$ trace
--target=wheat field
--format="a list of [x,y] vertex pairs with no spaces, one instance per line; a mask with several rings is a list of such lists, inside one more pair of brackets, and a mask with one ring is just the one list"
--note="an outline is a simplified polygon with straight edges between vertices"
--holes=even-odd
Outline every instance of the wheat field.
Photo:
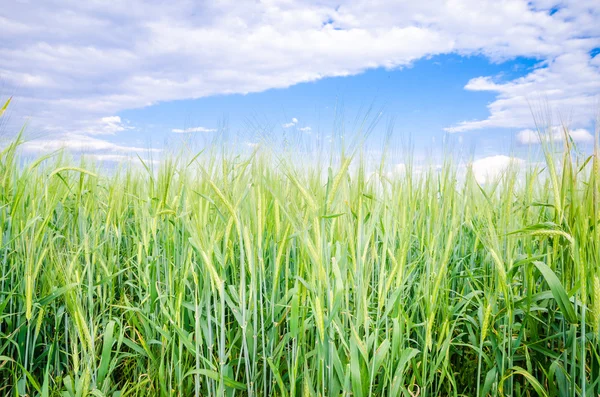
[[110,172],[87,161],[74,161],[62,152],[25,162],[19,157],[20,136],[0,153],[0,395],[127,396],[164,395],[197,396],[438,396],[522,396],[595,395],[599,394],[600,278],[600,169],[598,155],[582,156],[569,141],[557,148],[545,145],[545,163],[510,168],[495,181],[480,186],[468,166],[463,170],[449,158],[441,168],[417,172],[409,165],[401,176],[367,169],[359,149],[343,153],[335,163],[299,167],[289,158],[260,150],[241,156],[210,150],[190,159],[175,156],[154,164],[139,161]]

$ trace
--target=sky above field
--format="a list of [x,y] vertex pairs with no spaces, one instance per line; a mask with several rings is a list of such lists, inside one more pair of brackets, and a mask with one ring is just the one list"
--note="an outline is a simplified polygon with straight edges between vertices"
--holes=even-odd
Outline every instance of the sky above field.
[[[365,118],[372,128],[371,140],[380,140],[391,131],[392,141],[411,141],[417,152],[440,147],[447,141],[470,148],[479,157],[507,161],[499,155],[518,154],[540,144],[532,112],[549,122],[547,110],[551,110],[551,124],[566,123],[571,129],[572,138],[584,148],[593,145],[594,122],[600,112],[600,2],[593,0],[561,1],[483,1],[479,0],[423,1],[300,1],[282,0],[254,1],[32,1],[9,1],[0,8],[0,101],[13,97],[8,117],[2,121],[1,134],[10,135],[28,119],[26,152],[46,152],[64,146],[76,152],[84,150],[104,160],[117,160],[137,152],[159,151],[185,141],[209,142],[225,137],[239,145],[254,145],[266,137],[285,138],[310,144],[329,141],[333,135],[356,133]],[[556,129],[546,135],[560,136]]]

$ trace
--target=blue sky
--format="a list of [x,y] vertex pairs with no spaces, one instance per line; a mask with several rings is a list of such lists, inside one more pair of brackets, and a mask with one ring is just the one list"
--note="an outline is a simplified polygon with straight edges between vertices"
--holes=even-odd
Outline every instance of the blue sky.
[[410,138],[418,152],[441,147],[444,138],[473,151],[478,158],[524,153],[539,143],[530,107],[552,109],[554,127],[564,120],[573,130],[572,138],[584,147],[592,147],[596,116],[600,109],[600,5],[595,1],[509,1],[441,0],[426,4],[403,1],[301,2],[286,0],[198,2],[183,0],[170,2],[133,0],[129,2],[51,0],[32,2],[20,0],[0,9],[0,96],[0,100],[14,96],[9,121],[3,123],[3,132],[13,130],[29,119],[27,152],[38,153],[64,146],[76,152],[83,151],[106,160],[120,160],[151,147],[157,153],[184,140],[207,142],[222,136],[227,125],[227,138],[241,145],[259,142],[259,129],[273,137],[295,136],[308,143],[326,140],[342,119],[349,134],[368,109],[381,118],[370,140],[381,140],[393,119],[393,142]]
[[[354,76],[325,78],[314,82],[302,83],[286,88],[272,89],[257,93],[218,95],[192,100],[173,101],[143,108],[120,112],[119,116],[137,127],[121,136],[131,144],[142,146],[161,147],[165,142],[191,139],[208,141],[222,134],[226,124],[230,136],[236,136],[241,144],[257,142],[265,131],[269,136],[298,135],[305,141],[327,139],[342,119],[346,127],[346,133],[352,135],[363,117],[375,118],[382,113],[371,135],[371,141],[382,142],[391,122],[393,127],[393,140],[400,145],[409,138],[417,149],[423,150],[440,143],[448,133],[444,129],[465,120],[484,119],[488,113],[486,105],[494,100],[495,94],[470,91],[463,89],[473,76],[492,75],[508,80],[523,76],[532,70],[539,61],[522,57],[495,64],[483,56],[464,57],[452,54],[422,59],[407,67],[395,70],[373,69]],[[517,130],[513,128],[489,128],[484,132],[457,132],[453,138],[471,146],[481,155],[488,153],[509,153],[519,147],[513,138]],[[172,130],[186,131],[199,130],[174,136]]]
[[184,129],[199,126],[216,130],[224,119],[228,121],[232,130],[245,129],[248,121],[258,119],[267,126],[272,126],[275,131],[285,129],[284,125],[294,118],[298,119],[297,128],[326,131],[331,128],[337,109],[350,123],[356,116],[366,113],[369,108],[385,112],[385,117],[394,117],[397,121],[396,128],[400,132],[413,133],[415,137],[440,135],[444,128],[466,119],[486,118],[487,112],[486,105],[494,99],[494,95],[486,92],[467,92],[464,87],[473,75],[496,75],[503,73],[518,77],[531,69],[533,61],[526,59],[520,59],[494,64],[482,56],[461,57],[457,55],[443,55],[417,61],[413,65],[399,70],[373,69],[354,76],[325,78],[314,82],[300,83],[287,88],[271,89],[260,93],[219,95],[193,100],[174,101],[145,108],[122,111],[120,115],[140,128],[157,133],[169,133],[172,128]]

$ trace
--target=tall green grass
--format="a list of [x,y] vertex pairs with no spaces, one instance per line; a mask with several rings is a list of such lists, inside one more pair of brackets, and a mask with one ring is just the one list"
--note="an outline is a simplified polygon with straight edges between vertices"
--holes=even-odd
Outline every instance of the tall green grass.
[[548,146],[546,163],[522,170],[510,169],[497,182],[479,186],[469,169],[463,177],[459,166],[447,161],[441,169],[417,172],[409,165],[404,175],[390,177],[384,171],[370,173],[358,154],[345,155],[323,173],[321,167],[299,167],[290,159],[259,151],[243,156],[203,153],[190,161],[173,157],[156,166],[125,166],[111,174],[56,154],[23,165],[19,160],[17,139],[0,154],[0,395],[129,396],[145,395],[226,396],[320,396],[547,395],[596,395],[600,394],[598,343],[600,335],[600,169],[597,155],[581,158],[569,143],[558,161]]

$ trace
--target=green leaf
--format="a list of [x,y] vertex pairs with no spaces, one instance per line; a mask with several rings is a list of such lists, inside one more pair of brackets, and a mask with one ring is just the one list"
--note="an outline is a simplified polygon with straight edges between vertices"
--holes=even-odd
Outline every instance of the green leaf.
[[517,374],[521,375],[526,378],[538,394],[538,396],[546,397],[548,396],[544,388],[534,376],[522,367],[515,366],[509,370],[509,373],[502,379],[502,383],[513,375]]
[[78,285],[77,283],[71,283],[55,290],[49,294],[39,300],[38,303],[41,306],[43,306],[50,303],[70,290]]
[[247,389],[246,384],[238,382],[224,375],[221,375],[216,371],[212,370],[204,369],[195,369],[189,371],[185,374],[184,378],[188,377],[188,376],[197,374],[205,376],[216,381],[220,381],[221,377],[222,376],[224,384],[228,387],[243,391]]
[[324,215],[320,218],[326,219],[329,219],[336,218],[347,214],[345,213],[337,213],[333,214]]
[[100,366],[98,371],[98,375],[97,382],[101,386],[107,374],[109,365],[111,358],[112,346],[114,342],[114,330],[116,323],[112,319],[107,325],[104,332],[104,338]]
[[487,396],[491,389],[495,380],[497,375],[497,371],[496,367],[493,367],[492,369],[487,372],[482,390],[481,395],[483,396]]
[[359,350],[353,338],[350,341],[351,348],[350,369],[352,384],[352,391],[354,396],[361,397],[363,396],[363,388],[361,372],[361,366],[360,359]]
[[85,169],[77,167],[62,167],[55,170],[51,173],[50,172],[49,178],[64,171],[74,171],[96,177],[97,175],[94,173]]
[[280,390],[281,394],[283,397],[287,397],[288,393],[283,380],[278,369],[273,362],[272,358],[267,358],[267,362],[273,373]]
[[389,340],[385,339],[376,350],[375,355],[373,361],[373,370],[375,374],[377,373],[381,365],[382,365],[386,358],[389,350],[390,344]]
[[552,295],[557,303],[566,320],[573,324],[577,324],[578,320],[573,306],[568,297],[567,293],[556,275],[545,263],[538,261],[534,261],[533,263],[543,276],[550,288]]
[[405,368],[409,361],[418,355],[420,352],[419,350],[411,348],[406,348],[402,353],[395,371],[390,395],[394,395],[395,396],[400,395],[400,389],[403,384],[403,377]]

